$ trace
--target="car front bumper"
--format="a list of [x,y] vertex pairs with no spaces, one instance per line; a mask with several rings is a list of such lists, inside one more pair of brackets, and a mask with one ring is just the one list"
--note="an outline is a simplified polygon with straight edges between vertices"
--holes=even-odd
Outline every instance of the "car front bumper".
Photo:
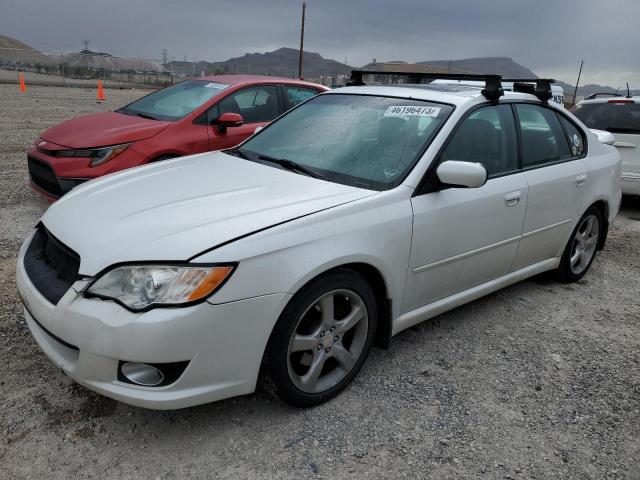
[[[70,191],[74,187],[89,180],[125,169],[141,165],[147,162],[147,157],[141,153],[135,148],[131,147],[113,159],[95,167],[90,167],[90,158],[78,157],[55,157],[43,152],[32,146],[27,152],[27,161],[29,173],[29,183],[31,188],[48,199],[54,201]],[[55,148],[63,148],[59,146]]]
[[621,186],[623,195],[640,195],[640,172],[622,172],[622,182]]
[[88,178],[70,178],[58,177],[50,163],[36,156],[31,150],[27,157],[29,176],[29,183],[32,189],[45,197],[50,201],[54,201],[69,191],[76,186],[88,180]]
[[[290,294],[272,294],[216,305],[207,302],[184,308],[158,308],[142,313],[131,312],[111,301],[85,298],[79,291],[86,285],[87,281],[77,281],[55,306],[44,298],[30,280],[23,266],[23,259],[29,238],[20,251],[16,273],[18,290],[25,306],[25,318],[35,340],[51,361],[77,382],[101,394],[132,405],[156,409],[175,409],[214,401],[254,391],[263,354],[271,331],[278,317],[289,299]],[[150,363],[190,362],[175,383],[158,387],[143,387],[118,380],[119,361]]]

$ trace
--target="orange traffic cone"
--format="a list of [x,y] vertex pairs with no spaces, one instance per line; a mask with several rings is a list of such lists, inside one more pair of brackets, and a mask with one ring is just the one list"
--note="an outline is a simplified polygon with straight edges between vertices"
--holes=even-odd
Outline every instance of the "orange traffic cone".
[[26,86],[23,72],[19,72],[19,77],[20,91],[24,93],[26,93]]
[[98,101],[102,101],[106,100],[105,93],[104,95],[102,80],[98,79],[97,96],[98,97],[96,97]]

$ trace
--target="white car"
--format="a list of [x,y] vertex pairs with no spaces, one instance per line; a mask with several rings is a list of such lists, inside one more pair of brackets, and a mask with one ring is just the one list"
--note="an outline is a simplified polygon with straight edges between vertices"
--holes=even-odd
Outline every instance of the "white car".
[[603,94],[594,94],[577,104],[571,112],[589,127],[612,133],[615,139],[614,146],[618,148],[622,158],[622,194],[640,196],[640,97]]
[[79,384],[129,404],[158,409],[180,408],[253,392],[259,379],[282,400],[298,406],[316,405],[338,394],[356,376],[373,344],[385,346],[393,335],[431,317],[536,274],[554,269],[564,281],[576,281],[586,273],[620,204],[620,158],[615,148],[605,145],[568,112],[531,94],[501,91],[499,77],[490,76],[485,90],[438,91],[438,87],[347,87],[321,95],[297,107],[236,148],[149,165],[87,182],[51,206],[19,251],[17,283],[30,331],[47,356]]

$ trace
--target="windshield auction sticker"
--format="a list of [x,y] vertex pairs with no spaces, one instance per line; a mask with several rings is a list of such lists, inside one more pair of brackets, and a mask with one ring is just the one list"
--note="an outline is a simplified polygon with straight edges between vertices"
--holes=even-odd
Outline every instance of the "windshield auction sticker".
[[437,117],[441,109],[440,107],[422,106],[389,106],[385,112],[383,116],[410,116],[433,117]]
[[203,86],[206,88],[224,89],[229,87],[229,84],[218,83],[210,82]]

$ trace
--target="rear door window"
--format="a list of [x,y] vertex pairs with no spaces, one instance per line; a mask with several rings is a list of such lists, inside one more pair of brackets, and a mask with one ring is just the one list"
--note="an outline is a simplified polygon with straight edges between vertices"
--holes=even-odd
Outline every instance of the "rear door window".
[[590,128],[609,131],[613,133],[623,133],[640,134],[640,104],[634,103],[624,100],[616,100],[604,103],[589,103],[578,105],[572,113],[578,117],[582,122]]
[[319,94],[315,89],[301,87],[297,86],[286,85],[283,87],[285,94],[285,99],[287,104],[287,108],[289,109]]
[[558,113],[558,118],[559,118],[567,134],[572,155],[573,157],[578,157],[584,154],[585,148],[585,140],[583,132],[576,127],[573,122],[570,121],[562,115]]
[[516,104],[516,110],[518,114],[521,136],[522,158],[522,168],[529,168],[573,157],[568,142],[559,120],[554,112],[550,109],[528,104]]

